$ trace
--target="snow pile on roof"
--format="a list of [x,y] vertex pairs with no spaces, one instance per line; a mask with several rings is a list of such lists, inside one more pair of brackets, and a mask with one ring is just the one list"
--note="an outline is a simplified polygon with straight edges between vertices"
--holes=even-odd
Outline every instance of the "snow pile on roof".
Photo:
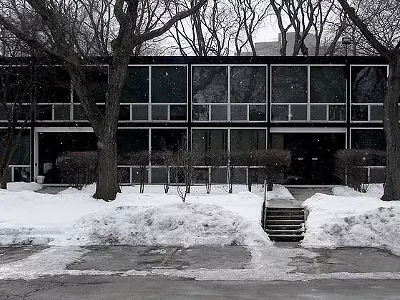
[[138,187],[123,187],[116,200],[109,203],[91,198],[93,187],[88,187],[82,190],[68,189],[55,195],[41,194],[30,191],[12,192],[0,189],[0,245],[20,244],[83,245],[93,244],[164,245],[181,245],[185,246],[206,245],[255,245],[271,243],[260,225],[262,197],[245,191],[232,194],[219,192],[206,194],[204,187],[195,187],[184,204],[176,194],[176,189],[171,187],[169,194],[164,194],[162,186],[155,187],[145,186],[151,193],[138,194]]
[[307,200],[302,204],[308,209],[309,213],[306,223],[306,232],[302,245],[306,247],[326,247],[331,248],[351,246],[360,247],[374,247],[386,249],[400,255],[400,211],[400,202],[391,202],[381,201],[378,197],[353,196],[349,197],[339,196],[332,196],[321,194],[316,194]]
[[33,182],[28,183],[26,182],[11,182],[7,183],[7,190],[16,192],[17,191],[29,190],[30,191],[36,191],[42,189],[43,186],[40,184]]

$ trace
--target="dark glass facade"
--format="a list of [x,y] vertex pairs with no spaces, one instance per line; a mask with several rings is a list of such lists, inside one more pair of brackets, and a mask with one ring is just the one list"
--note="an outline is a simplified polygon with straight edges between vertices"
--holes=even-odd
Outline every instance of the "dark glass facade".
[[[314,176],[306,179],[309,184],[334,182],[333,177],[317,181],[323,175],[313,171],[318,168],[328,173],[335,150],[347,148],[386,148],[383,132],[383,101],[386,90],[387,67],[380,58],[337,58],[271,57],[181,58],[133,58],[127,70],[127,77],[121,97],[117,143],[119,155],[142,151],[153,153],[167,150],[175,151],[180,147],[189,147],[203,159],[197,162],[196,180],[201,183],[210,175],[213,182],[226,182],[228,169],[225,158],[219,169],[209,165],[211,160],[200,155],[277,148],[291,149],[297,157],[308,157],[307,160],[293,160],[294,165]],[[37,66],[30,68],[14,67],[0,69],[2,80],[1,92],[8,97],[13,93],[7,93],[4,79],[8,73],[10,83],[6,88],[14,92],[21,88],[21,83],[35,78],[23,101],[26,113],[30,116],[29,103],[33,100],[38,103],[32,113],[34,120],[28,122],[27,130],[12,166],[15,179],[46,174],[47,182],[58,183],[57,165],[60,154],[69,151],[96,151],[96,142],[85,113],[66,71],[57,66]],[[90,91],[101,112],[105,109],[109,71],[107,63],[89,65],[85,70]],[[146,171],[147,180],[152,183],[163,183],[171,176],[170,169],[150,156]],[[121,183],[129,183],[138,181],[139,167],[119,158],[119,174]],[[236,166],[234,182],[244,183],[249,175],[248,166]],[[0,109],[0,129],[6,127],[6,111]],[[312,155],[317,148],[324,158]],[[292,172],[286,178],[299,175]],[[12,112],[11,97],[8,106]]]

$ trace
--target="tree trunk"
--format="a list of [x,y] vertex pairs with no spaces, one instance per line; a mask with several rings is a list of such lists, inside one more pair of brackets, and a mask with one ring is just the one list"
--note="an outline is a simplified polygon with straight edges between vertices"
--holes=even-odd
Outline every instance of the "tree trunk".
[[117,158],[116,129],[111,129],[105,131],[101,137],[97,136],[98,163],[97,170],[96,191],[93,197],[97,199],[102,199],[106,201],[110,201],[115,200],[116,194],[120,191],[117,176]]
[[400,200],[400,130],[399,121],[398,106],[400,95],[400,52],[398,51],[393,55],[393,59],[389,65],[389,71],[388,88],[384,103],[384,125],[386,136],[387,149],[386,150],[387,155],[386,168],[386,182],[384,192],[382,199],[387,201],[392,200]]

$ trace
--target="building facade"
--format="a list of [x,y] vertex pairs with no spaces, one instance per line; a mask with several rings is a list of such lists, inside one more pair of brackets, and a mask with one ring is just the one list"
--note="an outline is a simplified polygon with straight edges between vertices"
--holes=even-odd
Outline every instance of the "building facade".
[[[335,184],[333,159],[336,150],[350,148],[368,148],[385,149],[385,140],[383,128],[383,99],[385,94],[388,69],[382,58],[362,57],[222,57],[203,58],[195,57],[136,57],[131,59],[128,69],[128,76],[121,100],[118,139],[119,154],[142,150],[152,152],[171,149],[184,140],[199,153],[245,151],[261,149],[289,149],[292,154],[292,166],[285,176],[286,184]],[[36,105],[32,117],[23,133],[20,145],[10,167],[10,179],[14,181],[32,180],[39,175],[45,175],[45,183],[56,184],[61,183],[57,170],[61,154],[66,152],[96,150],[96,139],[66,72],[60,66],[36,64],[33,68],[35,80],[30,102],[34,97]],[[100,109],[104,107],[108,77],[107,60],[86,66],[93,96]],[[150,183],[164,183],[168,174],[166,167],[149,158],[146,170],[146,180]],[[197,162],[197,170],[200,177],[212,172],[212,180],[217,183],[227,183],[227,166],[212,168],[205,163]],[[139,166],[120,162],[119,167],[121,183],[133,183],[139,180]],[[246,182],[249,166],[237,166],[235,180],[239,183]],[[1,72],[22,73],[27,66],[6,64],[4,59]],[[372,168],[367,171],[373,181],[382,180],[383,168]],[[5,130],[7,123],[4,113],[0,112],[0,130]]]

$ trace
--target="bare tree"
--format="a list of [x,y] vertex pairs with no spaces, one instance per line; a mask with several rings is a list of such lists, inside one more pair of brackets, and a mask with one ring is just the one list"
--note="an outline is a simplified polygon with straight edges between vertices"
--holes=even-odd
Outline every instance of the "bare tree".
[[387,92],[384,101],[384,127],[386,135],[386,149],[387,153],[386,168],[386,181],[384,193],[382,200],[400,200],[400,138],[399,115],[400,83],[400,34],[399,27],[400,3],[396,0],[385,1],[381,0],[372,2],[376,8],[373,17],[376,21],[373,27],[368,25],[356,12],[349,4],[346,0],[339,0],[339,2],[350,18],[373,48],[385,59],[389,66],[389,72]]
[[[187,56],[187,55],[206,56],[220,56],[229,55],[230,51],[230,44],[233,39],[234,31],[236,26],[231,9],[226,1],[212,0],[195,13],[189,17],[176,23],[169,33],[175,43],[180,55]],[[191,0],[187,5],[187,9],[193,6],[193,2]]]
[[[84,66],[88,61],[88,39],[83,38],[88,31],[93,32],[92,26],[82,21],[82,5],[89,2],[88,0],[60,1],[32,0],[0,0],[0,24],[9,31],[36,51],[43,53],[60,62],[70,75],[75,90],[81,102],[97,138],[99,163],[98,168],[97,185],[94,197],[108,201],[114,200],[119,189],[117,171],[117,147],[116,138],[119,110],[120,97],[126,78],[128,63],[135,47],[164,34],[178,21],[191,15],[197,11],[205,4],[207,0],[198,0],[189,10],[185,8],[168,17],[171,5],[177,6],[180,2],[174,1],[156,1],[159,5],[156,9],[149,12],[154,16],[146,18],[146,20],[153,20],[149,26],[142,26],[142,21],[150,10],[142,9],[151,5],[154,1],[124,0],[117,0],[112,2],[111,10],[118,26],[117,34],[111,42],[111,57],[109,65],[109,80],[104,114],[100,111],[95,102],[88,87],[88,81],[85,75]],[[40,20],[43,28],[39,35],[28,30],[24,30],[24,20],[18,16],[28,13]],[[17,7],[10,7],[9,2],[17,3]]]
[[256,31],[260,28],[269,13],[269,5],[267,1],[261,0],[229,0],[231,6],[236,18],[235,39],[235,46],[236,54],[240,55],[244,47],[249,46],[254,57],[257,55],[254,42],[254,35]]

